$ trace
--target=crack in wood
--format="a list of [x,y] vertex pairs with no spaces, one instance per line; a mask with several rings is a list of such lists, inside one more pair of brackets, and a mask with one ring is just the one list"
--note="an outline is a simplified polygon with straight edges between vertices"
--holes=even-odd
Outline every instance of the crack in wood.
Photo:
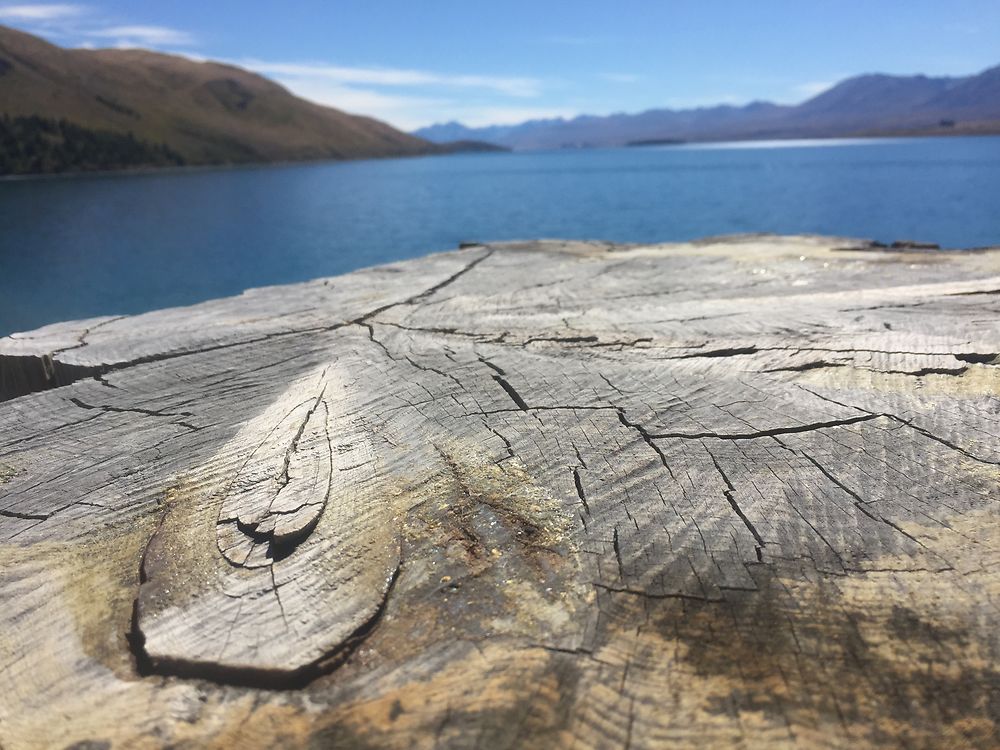
[[710,458],[719,475],[722,479],[726,487],[723,491],[725,498],[730,506],[753,537],[757,543],[755,550],[758,561],[762,561],[763,549],[767,545],[755,526],[751,521],[735,499],[735,494],[736,490],[728,476],[722,468],[713,454],[709,453]]
[[[7,550],[0,579],[0,687],[13,707],[0,722],[16,746],[62,747],[91,740],[131,747],[153,726],[161,744],[300,744],[401,748],[411,744],[648,746],[668,738],[684,744],[799,744],[931,746],[948,736],[984,748],[995,744],[996,618],[997,340],[992,299],[959,296],[996,288],[996,254],[937,256],[901,275],[897,259],[831,255],[825,239],[743,238],[736,248],[633,248],[608,258],[602,245],[532,243],[430,258],[300,287],[275,288],[197,309],[213,321],[206,335],[174,330],[180,313],[151,313],[136,324],[171,333],[161,358],[125,318],[94,337],[72,326],[0,343],[1,356],[61,347],[71,361],[153,361],[0,406],[5,445],[0,468],[0,533]],[[59,379],[59,356],[30,364]],[[748,261],[770,273],[749,279]],[[23,686],[43,686],[42,701]]]
[[659,439],[670,438],[693,439],[713,438],[727,440],[750,440],[786,434],[792,434],[845,426],[872,420],[887,415],[877,414],[872,414],[846,419],[825,421],[793,426],[781,427],[755,431],[730,433],[704,432],[696,433],[658,433],[650,434],[650,438]]
[[[332,452],[327,425],[329,409],[323,399],[327,386],[323,383],[314,399],[297,404],[268,434],[266,439],[247,458],[228,486],[219,515],[217,540],[220,551],[232,564],[249,567],[268,566],[289,556],[314,528],[327,504],[332,484]],[[232,534],[233,527],[244,536],[242,540]]]

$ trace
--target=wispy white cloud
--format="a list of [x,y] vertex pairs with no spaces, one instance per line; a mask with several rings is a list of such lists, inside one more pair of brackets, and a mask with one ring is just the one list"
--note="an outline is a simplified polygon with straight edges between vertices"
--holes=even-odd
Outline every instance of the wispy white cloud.
[[523,102],[543,95],[544,82],[535,78],[487,75],[475,73],[448,73],[406,68],[337,65],[324,62],[300,62],[241,59],[227,61],[267,76],[283,85],[297,95],[315,102],[347,111],[377,117],[405,130],[411,130],[437,122],[455,119],[473,125],[514,122],[537,116],[557,116],[565,113],[561,110],[524,107]]
[[79,47],[109,46],[161,48],[165,46],[189,46],[196,43],[195,36],[184,30],[158,25],[115,23],[115,19],[89,5],[72,3],[0,5],[0,22],[13,24],[40,35]]
[[513,124],[524,120],[576,115],[575,111],[558,108],[507,106],[504,102],[512,101],[488,92],[475,92],[470,96],[451,96],[452,91],[418,86],[407,88],[398,85],[392,88],[381,89],[371,86],[348,85],[328,78],[269,74],[268,76],[302,98],[349,112],[376,117],[404,130],[412,130],[438,122],[457,120],[471,126],[498,124]]
[[77,18],[86,14],[88,10],[86,6],[71,4],[23,4],[21,5],[8,5],[0,6],[0,20],[11,22],[49,22]]
[[166,26],[144,25],[123,25],[94,29],[83,33],[88,37],[98,39],[111,39],[119,46],[148,46],[156,47],[164,45],[177,45],[182,46],[194,44],[196,40],[194,36],[188,32]]
[[453,87],[490,90],[504,95],[518,97],[534,97],[540,94],[541,83],[538,79],[523,77],[507,77],[469,74],[448,74],[409,69],[337,66],[322,63],[272,62],[249,59],[235,62],[249,69],[268,75],[294,78],[323,79],[339,84],[348,85],[352,84],[401,87],[430,86]]
[[441,111],[450,105],[449,101],[426,96],[389,94],[380,91],[343,85],[322,80],[296,78],[291,79],[280,76],[270,76],[274,80],[287,88],[296,95],[313,102],[355,114],[362,114],[386,121],[404,130],[413,130],[428,123],[427,112]]

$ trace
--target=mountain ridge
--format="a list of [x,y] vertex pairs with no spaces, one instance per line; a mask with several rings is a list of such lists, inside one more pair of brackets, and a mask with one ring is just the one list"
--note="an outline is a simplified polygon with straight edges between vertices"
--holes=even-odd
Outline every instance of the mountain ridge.
[[638,142],[703,141],[775,138],[943,134],[1000,133],[1000,65],[973,75],[959,77],[899,76],[875,73],[850,77],[796,106],[757,100],[742,106],[724,104],[687,109],[652,108],[641,112],[533,120],[514,125],[498,125],[470,128],[454,121],[436,124],[412,132],[431,141],[442,139],[478,139],[515,149],[623,146]]

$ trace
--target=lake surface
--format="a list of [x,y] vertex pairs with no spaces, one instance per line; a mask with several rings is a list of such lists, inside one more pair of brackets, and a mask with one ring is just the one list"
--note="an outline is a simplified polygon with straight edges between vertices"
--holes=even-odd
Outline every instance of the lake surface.
[[0,181],[0,335],[61,320],[138,312],[234,294],[250,287],[299,281],[455,247],[459,242],[549,237],[658,242],[737,232],[820,233],[890,240],[915,239],[957,248],[1000,244],[1000,137],[691,145],[599,150],[468,155],[227,170]]

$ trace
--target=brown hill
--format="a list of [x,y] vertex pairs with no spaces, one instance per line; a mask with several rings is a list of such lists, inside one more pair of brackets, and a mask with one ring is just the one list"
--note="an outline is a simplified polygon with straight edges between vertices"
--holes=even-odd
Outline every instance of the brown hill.
[[271,80],[234,66],[141,50],[104,50],[64,49],[29,34],[0,26],[0,113],[15,117],[35,116],[55,120],[64,119],[86,129],[133,135],[141,141],[164,145],[191,164],[208,164],[396,156],[438,152],[437,146],[371,118],[353,115],[302,100]]

